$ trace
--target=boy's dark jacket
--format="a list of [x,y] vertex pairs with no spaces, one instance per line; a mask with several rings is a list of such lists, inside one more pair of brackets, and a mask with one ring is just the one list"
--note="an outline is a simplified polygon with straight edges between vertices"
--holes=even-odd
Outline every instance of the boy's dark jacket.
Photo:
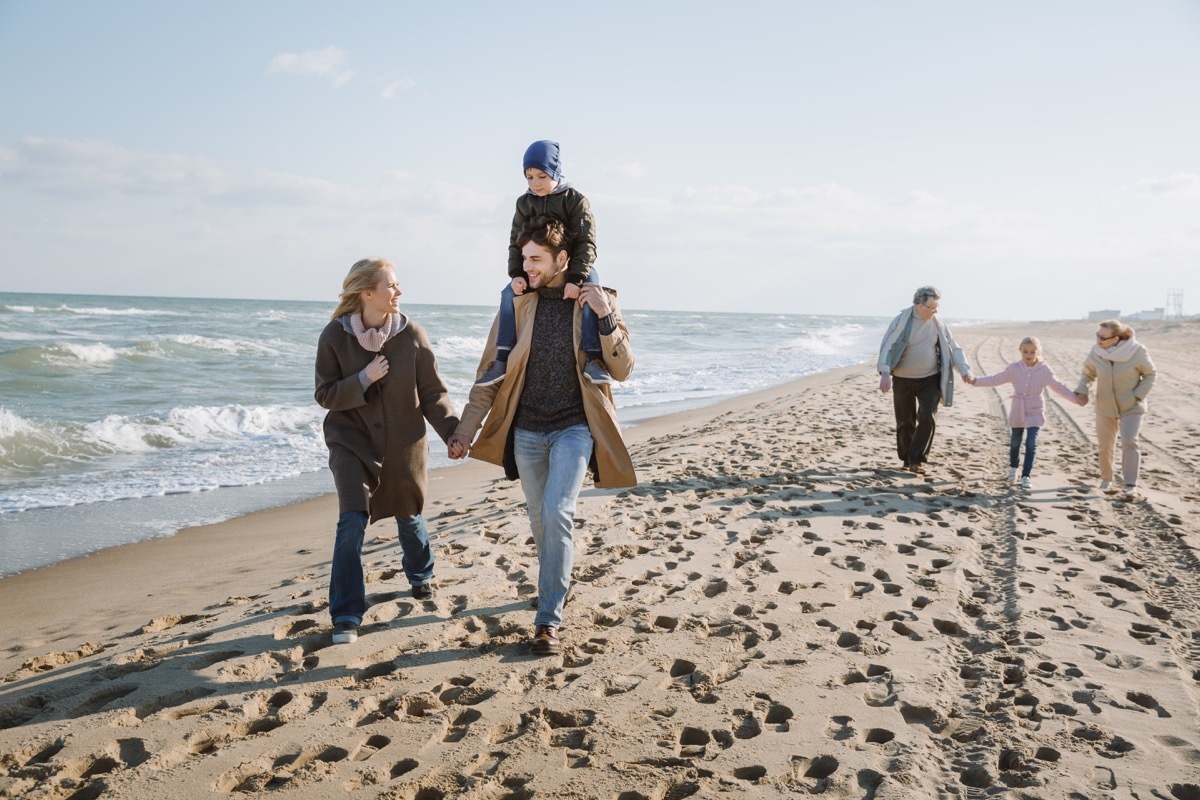
[[564,181],[549,195],[541,198],[529,191],[518,198],[510,236],[508,271],[510,278],[525,277],[522,253],[516,242],[523,225],[539,216],[550,216],[563,223],[569,238],[569,260],[566,278],[569,283],[580,284],[585,281],[596,259],[595,222],[587,198]]

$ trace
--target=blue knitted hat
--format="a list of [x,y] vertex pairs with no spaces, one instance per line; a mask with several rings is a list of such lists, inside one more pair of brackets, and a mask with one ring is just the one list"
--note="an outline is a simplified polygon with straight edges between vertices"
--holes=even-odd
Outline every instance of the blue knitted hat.
[[558,143],[550,140],[539,140],[530,145],[525,152],[523,160],[523,170],[533,168],[541,170],[554,180],[560,180],[560,149]]

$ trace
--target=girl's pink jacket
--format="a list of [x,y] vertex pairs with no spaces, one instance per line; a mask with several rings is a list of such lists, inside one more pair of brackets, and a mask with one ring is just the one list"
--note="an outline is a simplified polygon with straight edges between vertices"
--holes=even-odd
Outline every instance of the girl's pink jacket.
[[974,386],[979,387],[988,387],[1011,383],[1013,387],[1008,421],[1011,428],[1021,428],[1042,427],[1045,423],[1043,392],[1048,386],[1065,399],[1075,401],[1075,393],[1057,378],[1052,368],[1041,360],[1031,367],[1025,365],[1022,360],[1008,365],[1007,369],[993,375],[977,377]]

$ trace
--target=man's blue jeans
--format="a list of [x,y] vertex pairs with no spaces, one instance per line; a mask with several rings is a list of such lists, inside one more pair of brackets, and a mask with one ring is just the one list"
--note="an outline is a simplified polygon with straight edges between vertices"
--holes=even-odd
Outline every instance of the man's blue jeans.
[[[510,283],[502,290],[499,312],[499,320],[497,332],[497,348],[502,351],[512,350],[516,343],[516,329],[514,303],[515,296]],[[581,320],[581,350],[589,355],[589,358],[602,358],[598,318],[590,306],[584,304]],[[586,281],[599,284],[598,272],[593,268]],[[502,360],[508,359],[506,351]]]
[[1038,426],[1027,428],[1012,428],[1010,438],[1010,468],[1018,468],[1023,433],[1025,440],[1025,452],[1022,473],[1022,477],[1030,477],[1036,453],[1039,430]]
[[593,440],[587,425],[576,425],[557,432],[537,433],[519,429],[514,430],[514,456],[527,503],[527,511],[539,561],[538,582],[538,608],[534,624],[560,627],[564,602],[570,584],[574,553],[573,520],[577,500],[593,449]]
[[[364,575],[361,554],[368,515],[364,512],[346,512],[340,514],[337,525],[329,591],[329,610],[333,623],[349,622],[359,626],[366,611]],[[411,585],[420,586],[430,583],[434,573],[434,559],[425,522],[421,514],[412,517],[396,518],[400,545],[403,553],[402,566]]]

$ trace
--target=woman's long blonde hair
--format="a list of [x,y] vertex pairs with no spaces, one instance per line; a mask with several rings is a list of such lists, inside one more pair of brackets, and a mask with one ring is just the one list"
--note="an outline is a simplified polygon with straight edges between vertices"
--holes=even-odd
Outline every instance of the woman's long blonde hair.
[[330,319],[337,319],[348,314],[361,313],[363,307],[361,293],[376,287],[380,280],[380,273],[386,269],[394,269],[392,263],[382,258],[375,257],[358,260],[351,268],[344,280],[338,304]]

